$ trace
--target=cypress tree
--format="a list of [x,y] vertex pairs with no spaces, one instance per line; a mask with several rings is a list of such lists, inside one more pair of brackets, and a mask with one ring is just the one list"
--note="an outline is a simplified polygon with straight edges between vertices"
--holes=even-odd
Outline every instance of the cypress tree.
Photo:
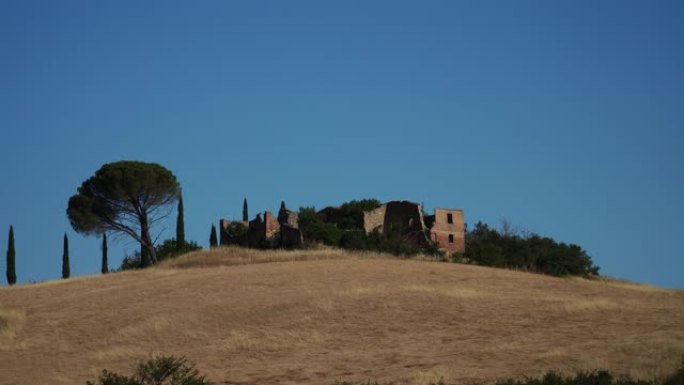
[[286,211],[287,209],[284,201],[281,201],[280,210],[282,212]]
[[108,257],[107,253],[108,251],[107,244],[107,240],[106,233],[103,233],[102,248],[102,262],[101,273],[106,275],[109,271],[108,266]]
[[243,216],[243,221],[248,222],[249,220],[248,209],[248,205],[247,200],[248,199],[244,198],[243,203],[243,210],[242,214]]
[[178,206],[178,212],[176,232],[176,249],[181,250],[185,245],[184,219],[184,211],[182,193],[179,197]]
[[68,242],[68,238],[66,232],[64,235],[63,246],[62,269],[62,279],[68,279],[70,276],[69,252]]
[[217,234],[216,230],[215,225],[212,224],[210,236],[210,247],[213,248],[218,246]]
[[6,253],[7,259],[7,263],[6,265],[7,269],[6,274],[9,286],[16,283],[15,258],[15,247],[14,243],[15,243],[14,235],[13,226],[10,226],[8,241],[7,254]]

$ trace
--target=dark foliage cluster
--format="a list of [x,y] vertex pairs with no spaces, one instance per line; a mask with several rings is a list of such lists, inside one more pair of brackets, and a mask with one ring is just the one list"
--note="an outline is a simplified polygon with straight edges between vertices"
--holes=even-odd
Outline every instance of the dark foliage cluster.
[[678,371],[663,380],[653,380],[647,381],[641,380],[637,380],[627,377],[616,377],[608,371],[580,372],[573,376],[564,376],[556,372],[549,372],[540,378],[527,378],[523,380],[516,380],[510,379],[497,381],[495,385],[684,385],[684,363]]
[[[579,372],[572,376],[565,376],[557,372],[551,371],[538,378],[512,379],[502,379],[497,381],[494,385],[684,385],[684,361],[679,370],[664,379],[655,379],[648,381],[633,379],[629,377],[617,377],[608,371],[602,370],[590,372]],[[332,385],[392,385],[395,383],[380,383],[376,381],[359,382],[337,381]],[[438,381],[430,383],[430,385],[446,385],[442,379]]]
[[[101,374],[97,382],[87,381],[85,385],[211,385],[212,383],[199,373],[192,363],[182,357],[178,358],[173,356],[157,356],[149,360],[139,363],[133,375],[127,376],[105,370]],[[617,377],[608,371],[602,370],[590,372],[580,372],[571,376],[565,376],[552,370],[539,378],[511,379],[500,379],[494,385],[684,385],[684,361],[680,368],[674,373],[663,379],[654,379],[649,381],[637,380],[627,377]],[[392,385],[393,383],[380,383],[376,381],[357,382],[337,381],[332,385]],[[431,385],[446,385],[443,380],[431,383]]]
[[159,164],[134,161],[120,161],[103,165],[94,175],[82,183],[75,194],[68,200],[67,215],[74,230],[79,233],[87,235],[97,235],[107,232],[125,234],[136,240],[145,250],[142,260],[147,262],[146,253],[149,253],[150,264],[158,263],[153,240],[150,234],[151,227],[166,216],[165,209],[179,198],[180,186],[174,174]]
[[311,243],[322,243],[329,246],[338,246],[342,235],[342,230],[332,223],[325,222],[322,216],[316,211],[314,207],[301,207],[299,211],[299,226],[305,240]]
[[[176,257],[180,255],[194,251],[202,250],[202,247],[194,241],[187,241],[182,245],[178,245],[175,239],[171,237],[155,247],[157,257],[160,262],[164,260]],[[141,259],[141,252],[137,250],[134,254],[125,256],[120,267],[120,270],[128,270],[143,268],[143,262]]]
[[[507,233],[501,233],[479,221],[473,229],[466,234],[466,251],[463,257],[470,261],[481,265],[498,267],[517,268],[557,276],[580,275],[580,276],[597,275],[599,268],[594,265],[590,257],[580,246],[573,244],[560,243],[550,238],[534,234],[526,236]],[[455,255],[452,259],[459,259],[461,255]]]
[[157,356],[145,362],[140,362],[132,376],[128,376],[104,370],[100,376],[97,382],[86,381],[86,385],[196,385],[212,385],[204,376],[200,375],[198,370],[194,368],[194,364],[191,363],[184,358],[177,358],[173,356]]

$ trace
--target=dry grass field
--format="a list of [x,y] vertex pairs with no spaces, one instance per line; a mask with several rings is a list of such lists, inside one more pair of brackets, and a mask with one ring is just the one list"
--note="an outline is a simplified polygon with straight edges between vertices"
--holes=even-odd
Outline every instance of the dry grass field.
[[519,272],[448,263],[393,259],[371,254],[353,254],[339,251],[267,252],[223,248],[217,251],[194,253],[152,269],[0,289],[0,384],[83,384],[105,368],[129,374],[135,362],[160,353],[186,356],[217,384],[331,384],[337,380],[358,381],[372,380],[419,384],[442,378],[448,383],[468,383],[512,376],[537,375],[550,369],[568,371],[604,368],[646,380],[668,374],[678,367],[684,354],[684,292],[611,281],[564,279]]

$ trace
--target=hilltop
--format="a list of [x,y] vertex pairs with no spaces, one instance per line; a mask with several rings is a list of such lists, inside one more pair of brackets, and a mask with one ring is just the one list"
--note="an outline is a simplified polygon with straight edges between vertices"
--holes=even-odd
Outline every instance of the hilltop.
[[145,270],[19,286],[0,289],[0,384],[84,384],[87,379],[95,379],[104,368],[128,373],[135,362],[156,353],[185,355],[217,384],[331,384],[336,380],[361,381],[369,380],[421,383],[437,379],[458,383],[512,376],[536,375],[551,369],[566,371],[601,368],[645,379],[666,375],[678,367],[684,354],[684,292],[608,280],[560,278],[522,272],[458,264],[391,258],[376,254],[324,250],[314,251],[262,251],[228,248],[189,254]]

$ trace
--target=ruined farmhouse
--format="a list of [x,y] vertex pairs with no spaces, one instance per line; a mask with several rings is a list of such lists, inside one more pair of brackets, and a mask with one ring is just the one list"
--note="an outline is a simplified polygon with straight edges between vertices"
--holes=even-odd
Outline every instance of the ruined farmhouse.
[[[389,201],[372,210],[360,212],[356,222],[363,224],[363,229],[347,231],[363,231],[367,234],[375,232],[386,235],[398,235],[403,239],[421,246],[434,242],[440,249],[448,253],[465,252],[465,227],[463,210],[455,209],[436,208],[433,215],[424,215],[422,205],[408,201]],[[299,225],[298,214],[282,206],[276,218],[269,210],[259,214],[251,221],[232,221],[225,219],[220,219],[220,245],[238,245],[247,247],[270,248],[280,247],[291,248],[301,247],[305,241]],[[327,207],[317,212],[325,223],[338,223],[343,213],[339,207]]]
[[303,246],[303,236],[299,226],[298,214],[282,206],[276,219],[270,211],[257,214],[256,218],[248,222],[242,221],[233,221],[221,219],[219,223],[220,231],[220,245],[238,245],[246,247],[261,248],[273,248],[277,247],[294,248]]
[[409,237],[418,244],[424,244],[429,241],[435,242],[441,250],[451,253],[465,251],[465,227],[463,211],[458,209],[452,209],[436,208],[433,215],[424,215],[422,205],[408,201],[390,201],[371,211],[364,213],[364,228],[367,233],[378,231],[383,234],[390,232],[395,232],[405,237]]

